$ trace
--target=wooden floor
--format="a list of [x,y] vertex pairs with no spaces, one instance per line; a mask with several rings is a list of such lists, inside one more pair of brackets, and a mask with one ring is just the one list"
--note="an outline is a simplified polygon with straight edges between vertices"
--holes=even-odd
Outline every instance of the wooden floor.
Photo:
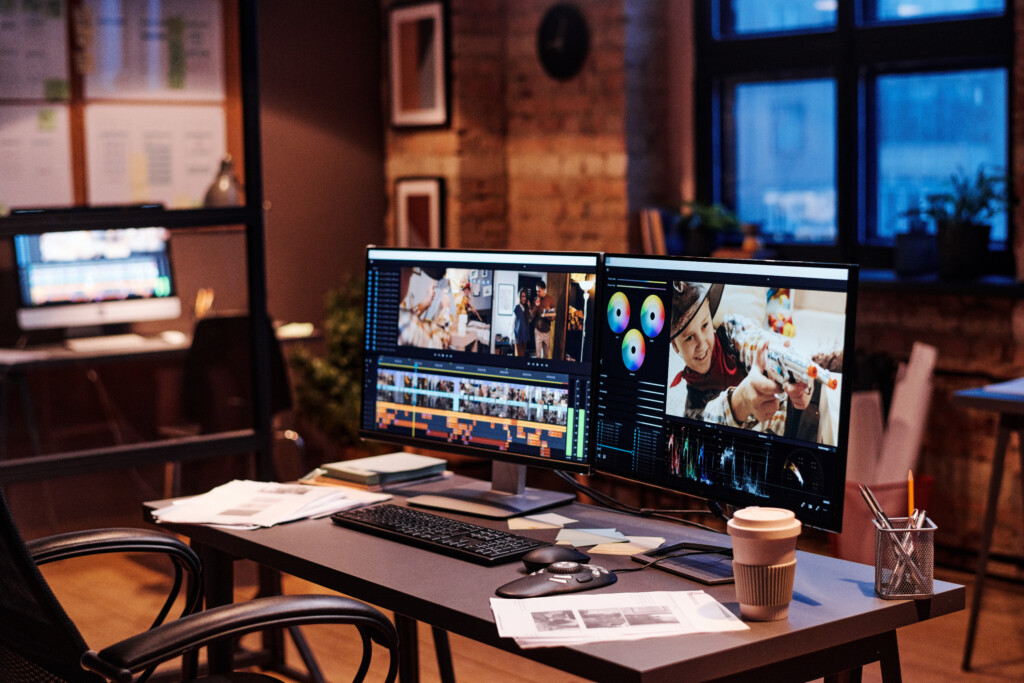
[[[982,683],[1024,680],[1024,586],[991,578],[987,583],[974,656],[974,670],[968,674],[960,670],[967,620],[967,610],[899,630],[898,634],[904,680],[913,683],[919,681],[961,681]],[[160,572],[130,559],[115,559],[105,556],[43,566],[43,571],[90,646],[95,649],[145,628],[162,600],[166,577]],[[453,635],[451,641],[456,676],[459,681],[582,681],[518,656]],[[350,681],[359,652],[358,638],[342,626],[318,626],[305,629],[328,681]],[[425,681],[438,681],[429,630],[420,626],[421,678]],[[938,568],[936,577],[967,585],[969,606],[971,575]],[[286,576],[286,593],[324,592],[318,587]],[[381,680],[386,669],[387,654],[380,649],[369,681]],[[877,664],[865,668],[864,681],[881,680]],[[250,598],[253,591],[244,587],[239,590],[238,599]],[[110,618],[112,605],[117,618]],[[238,572],[244,580],[247,571]]]

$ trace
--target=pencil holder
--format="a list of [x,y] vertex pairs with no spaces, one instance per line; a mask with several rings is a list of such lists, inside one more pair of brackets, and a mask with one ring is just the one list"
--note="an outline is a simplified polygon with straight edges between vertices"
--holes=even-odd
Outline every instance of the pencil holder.
[[937,526],[927,517],[920,528],[910,528],[910,520],[906,518],[890,518],[891,529],[882,528],[875,521],[875,590],[878,596],[885,599],[926,598],[933,596],[934,560],[934,532]]

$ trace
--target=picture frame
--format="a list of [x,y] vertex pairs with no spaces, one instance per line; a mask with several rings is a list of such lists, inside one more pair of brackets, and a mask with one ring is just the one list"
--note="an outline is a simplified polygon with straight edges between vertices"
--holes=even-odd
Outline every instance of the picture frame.
[[444,179],[439,177],[404,177],[395,180],[395,229],[396,245],[401,247],[422,248],[441,248],[444,243],[444,232],[445,196]]
[[498,313],[502,315],[510,315],[513,313],[515,292],[513,285],[509,284],[499,284],[498,289]]
[[391,114],[391,126],[398,127],[448,126],[449,120],[449,102],[447,9],[445,0],[431,0],[424,2],[404,3],[391,7],[388,11],[389,49],[389,82]]

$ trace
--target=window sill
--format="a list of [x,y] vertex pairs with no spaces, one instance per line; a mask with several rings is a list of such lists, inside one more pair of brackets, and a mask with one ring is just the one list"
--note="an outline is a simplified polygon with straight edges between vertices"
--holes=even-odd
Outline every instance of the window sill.
[[917,276],[901,276],[891,270],[871,269],[860,269],[859,274],[859,285],[862,290],[907,292],[933,294],[947,294],[967,296],[1024,297],[1024,284],[1007,275],[986,275],[971,280],[957,281],[940,279],[937,273]]

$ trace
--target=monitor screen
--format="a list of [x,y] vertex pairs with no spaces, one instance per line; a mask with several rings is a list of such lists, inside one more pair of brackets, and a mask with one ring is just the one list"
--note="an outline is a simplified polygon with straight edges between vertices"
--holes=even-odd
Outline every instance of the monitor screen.
[[[361,426],[364,437],[486,457],[500,463],[510,463],[520,488],[524,464],[582,472],[588,471],[590,386],[596,312],[592,295],[599,265],[599,254],[490,251],[416,250],[370,247],[367,251],[365,353]],[[504,493],[489,492],[499,509],[490,512],[515,509],[519,502],[534,508],[532,499],[517,501],[506,483],[491,482]],[[483,509],[467,510],[476,514],[488,514]]]
[[18,322],[22,330],[87,327],[178,318],[181,304],[175,295],[169,251],[170,231],[160,227],[50,232],[14,235],[14,244],[19,286]]
[[807,525],[834,531],[841,529],[850,392],[850,382],[844,383],[844,350],[853,348],[857,272],[855,266],[606,255],[603,286],[596,299],[603,302],[598,328],[599,354],[594,395],[594,470],[733,506],[770,506],[790,509]]

